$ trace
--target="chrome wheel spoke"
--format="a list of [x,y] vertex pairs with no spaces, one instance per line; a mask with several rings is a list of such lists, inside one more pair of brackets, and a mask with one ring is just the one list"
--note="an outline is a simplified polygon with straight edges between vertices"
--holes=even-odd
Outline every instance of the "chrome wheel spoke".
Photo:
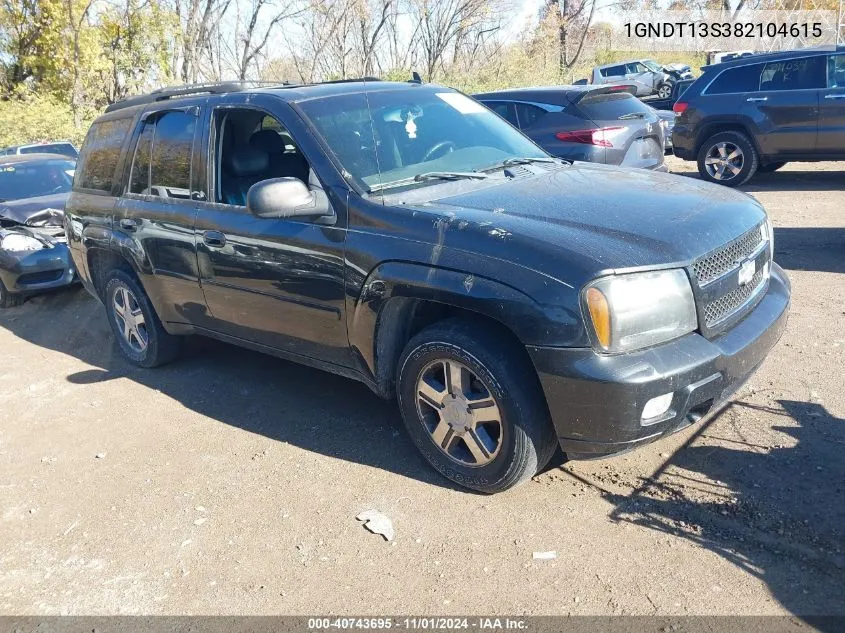
[[742,158],[742,152],[737,148],[736,148],[727,156],[727,160],[729,160],[733,161]]
[[442,408],[444,399],[446,395],[447,391],[441,391],[424,379],[419,381],[418,390],[418,396],[421,399],[432,407],[436,409]]
[[440,420],[432,432],[432,438],[440,447],[445,449],[446,444],[448,439],[453,435],[453,431],[447,422]]
[[464,442],[477,463],[479,464],[484,463],[490,459],[490,452],[479,435],[483,433],[483,429],[473,429],[463,437]]
[[500,413],[495,401],[489,397],[469,403],[470,412],[475,425],[491,422],[500,422]]
[[705,164],[708,165],[717,165],[721,163],[721,160],[717,157],[711,156],[707,156],[705,160]]
[[460,394],[466,394],[469,389],[469,371],[460,364],[454,361],[446,361],[444,364],[445,370],[446,390],[454,396]]

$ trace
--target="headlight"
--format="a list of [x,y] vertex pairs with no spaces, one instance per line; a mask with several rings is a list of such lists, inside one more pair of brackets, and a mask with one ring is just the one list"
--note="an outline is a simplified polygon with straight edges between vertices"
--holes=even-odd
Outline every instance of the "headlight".
[[44,246],[39,240],[29,236],[21,234],[9,234],[4,237],[0,243],[0,247],[5,250],[12,252],[20,252],[41,250]]
[[595,281],[585,287],[582,295],[585,311],[589,316],[596,345],[602,351],[613,353],[623,352],[642,348],[668,341],[693,331],[697,328],[697,319],[693,295],[687,275],[682,269],[669,270],[609,276]]

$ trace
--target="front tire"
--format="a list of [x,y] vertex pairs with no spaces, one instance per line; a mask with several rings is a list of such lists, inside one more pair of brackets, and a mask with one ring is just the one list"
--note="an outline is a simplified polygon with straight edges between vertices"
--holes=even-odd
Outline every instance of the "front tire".
[[130,362],[141,367],[150,368],[164,364],[176,357],[181,348],[182,338],[168,334],[164,329],[144,290],[133,276],[119,269],[110,272],[106,280],[104,298],[109,323],[122,353]]
[[658,98],[663,99],[669,99],[672,94],[672,85],[667,83],[661,83],[657,88],[657,94]]
[[725,131],[713,135],[703,143],[698,153],[698,170],[702,178],[707,181],[731,187],[739,186],[745,183],[755,174],[759,167],[759,157],[756,149],[751,141],[744,133],[736,131]]
[[533,367],[525,357],[524,349],[497,330],[456,319],[442,322],[423,330],[408,343],[400,359],[397,381],[398,400],[404,423],[412,439],[427,461],[442,475],[461,486],[485,493],[500,492],[526,481],[548,463],[558,445],[545,400]]

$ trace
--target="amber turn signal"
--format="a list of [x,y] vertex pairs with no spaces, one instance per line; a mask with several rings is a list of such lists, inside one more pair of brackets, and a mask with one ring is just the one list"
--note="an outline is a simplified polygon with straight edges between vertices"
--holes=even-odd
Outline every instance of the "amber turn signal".
[[606,349],[610,347],[611,330],[610,313],[608,302],[604,294],[596,288],[589,288],[586,293],[586,298],[588,307],[593,324],[595,333],[599,343]]

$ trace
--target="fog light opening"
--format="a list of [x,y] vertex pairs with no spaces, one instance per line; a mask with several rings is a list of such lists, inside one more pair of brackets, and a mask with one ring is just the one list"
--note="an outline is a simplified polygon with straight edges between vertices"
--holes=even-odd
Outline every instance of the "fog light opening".
[[642,411],[641,420],[644,421],[660,416],[666,413],[671,405],[673,397],[673,392],[671,392],[651,399],[646,403]]

